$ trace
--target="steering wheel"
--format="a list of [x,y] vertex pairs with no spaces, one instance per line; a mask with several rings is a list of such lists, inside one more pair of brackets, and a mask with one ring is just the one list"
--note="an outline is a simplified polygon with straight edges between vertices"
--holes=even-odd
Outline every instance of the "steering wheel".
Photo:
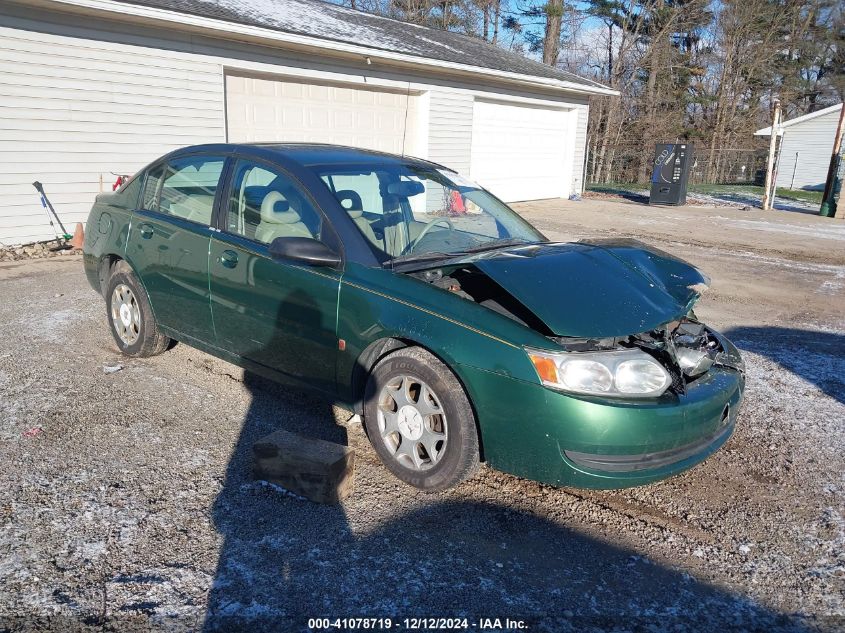
[[449,230],[454,230],[454,224],[446,217],[438,217],[428,222],[424,227],[418,236],[408,247],[407,252],[412,253],[415,247],[427,234],[434,226],[440,223],[447,223]]

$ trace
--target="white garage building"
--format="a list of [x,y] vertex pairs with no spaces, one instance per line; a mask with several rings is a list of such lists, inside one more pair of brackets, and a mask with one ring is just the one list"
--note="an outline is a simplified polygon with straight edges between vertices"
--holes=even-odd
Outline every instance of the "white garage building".
[[[791,189],[824,190],[841,110],[844,105],[840,103],[814,112],[785,121],[778,126],[778,134],[780,141],[778,148],[777,173],[776,187]],[[754,132],[759,136],[771,136],[771,126]]]
[[170,149],[192,144],[225,141],[305,141],[338,143],[423,157],[459,170],[508,201],[562,197],[581,191],[589,95],[617,94],[596,82],[540,64],[463,35],[415,26],[314,0],[4,0],[0,5],[0,243],[19,244],[54,237],[31,182],[40,180],[66,225],[84,220],[97,192],[110,190],[116,174],[130,174]]

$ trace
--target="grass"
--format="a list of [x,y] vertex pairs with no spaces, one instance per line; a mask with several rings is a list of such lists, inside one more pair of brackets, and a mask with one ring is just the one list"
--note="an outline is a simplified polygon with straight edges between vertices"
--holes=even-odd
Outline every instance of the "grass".
[[824,191],[791,190],[793,189],[780,188],[776,188],[776,197],[781,197],[808,202],[821,205]]
[[[753,195],[761,198],[763,193],[763,187],[750,184],[693,184],[688,187],[688,193],[697,193],[710,196],[730,198],[743,195]],[[607,184],[587,184],[587,190],[608,193],[626,193],[643,192],[648,195],[649,185],[634,183],[609,183]],[[823,192],[819,191],[795,190],[783,188],[777,188],[775,196],[778,198],[794,200],[821,205]]]

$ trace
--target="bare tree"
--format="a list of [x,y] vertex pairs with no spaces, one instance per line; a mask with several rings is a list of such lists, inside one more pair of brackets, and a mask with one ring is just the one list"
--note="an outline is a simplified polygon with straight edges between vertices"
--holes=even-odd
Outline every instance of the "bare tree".
[[556,65],[560,51],[561,29],[564,9],[563,0],[548,0],[546,4],[543,8],[545,15],[545,25],[542,49],[542,57],[543,63],[550,65]]
[[761,141],[753,136],[754,130],[768,124],[770,104],[777,97],[788,116],[796,116],[843,100],[845,93],[845,6],[841,0],[596,0],[427,0],[334,0],[348,6],[418,24],[464,33],[565,69],[600,80],[622,96],[592,98],[588,128],[589,178],[601,182],[617,179],[645,181],[649,175],[652,144],[679,139],[696,142],[707,180],[717,181],[737,166],[736,148],[753,148]]

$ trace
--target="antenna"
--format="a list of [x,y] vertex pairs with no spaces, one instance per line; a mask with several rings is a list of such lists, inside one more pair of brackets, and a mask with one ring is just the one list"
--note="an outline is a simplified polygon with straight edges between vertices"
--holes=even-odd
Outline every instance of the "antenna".
[[404,159],[405,156],[405,150],[407,129],[408,115],[409,110],[410,88],[410,80],[407,81],[406,100],[404,117],[403,130],[403,134],[402,143],[401,154]]

